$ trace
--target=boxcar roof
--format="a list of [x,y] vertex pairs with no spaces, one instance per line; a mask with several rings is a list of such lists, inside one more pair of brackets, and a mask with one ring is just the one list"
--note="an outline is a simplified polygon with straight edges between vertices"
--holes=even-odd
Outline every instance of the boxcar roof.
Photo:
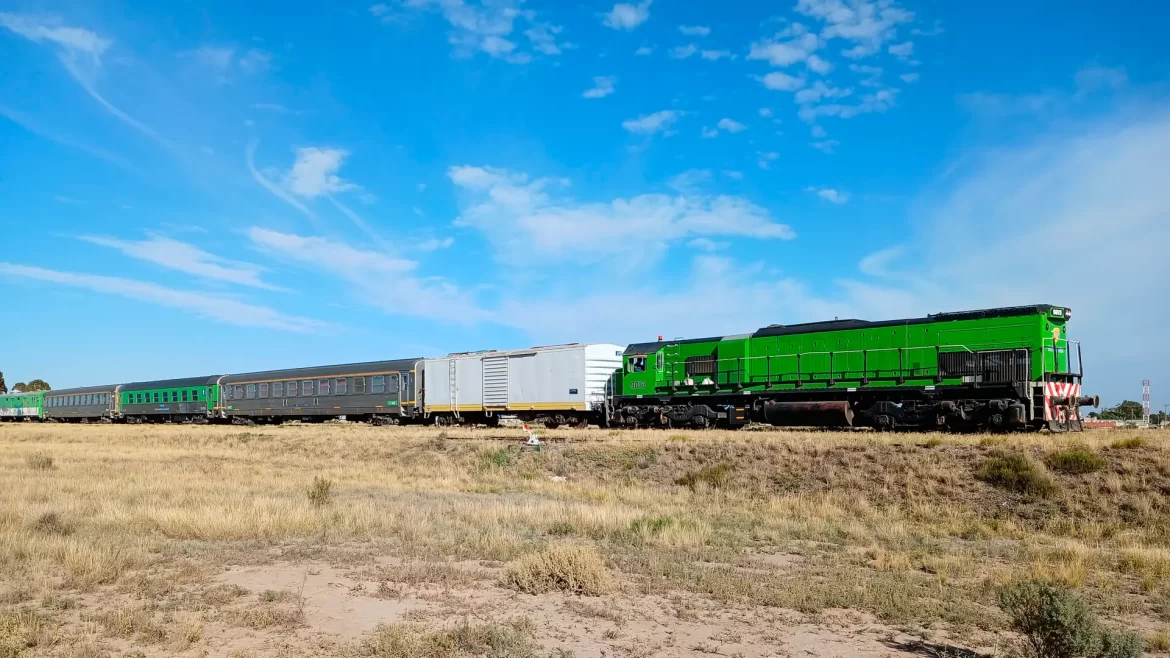
[[111,384],[109,385],[81,387],[62,389],[56,389],[44,392],[49,395],[84,394],[102,392],[111,392],[119,385]]
[[220,379],[221,375],[209,375],[211,376],[193,377],[167,380],[163,380],[129,383],[122,386],[122,391],[152,390],[153,389],[194,387],[213,385]]
[[229,375],[223,378],[222,383],[229,384],[244,383],[254,381],[309,378],[382,373],[411,370],[422,357],[416,358],[320,366],[255,372]]
[[[815,322],[789,325],[772,325],[758,329],[750,337],[757,338],[835,331],[913,325],[953,321],[1049,314],[1054,305],[1038,304],[1030,305],[958,312],[939,313],[924,317],[871,322],[863,320],[851,319]],[[631,344],[625,351],[626,355],[655,352],[668,345],[721,341],[723,337],[704,338]]]

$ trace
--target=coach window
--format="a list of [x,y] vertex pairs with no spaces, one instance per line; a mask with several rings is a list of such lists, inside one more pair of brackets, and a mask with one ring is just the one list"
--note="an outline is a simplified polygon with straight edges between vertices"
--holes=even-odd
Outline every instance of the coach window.
[[398,391],[398,375],[393,374],[387,376],[387,392],[394,393]]
[[275,382],[271,384],[272,388],[272,397],[277,398],[283,397],[283,382]]
[[233,386],[223,386],[223,392],[222,397],[227,400],[231,400],[235,398],[233,398]]
[[355,394],[365,394],[365,377],[354,377],[353,380],[353,389]]
[[269,387],[268,383],[261,383],[259,386],[259,397],[263,398],[267,398],[269,393]]
[[305,397],[312,396],[313,394],[313,382],[310,380],[303,380],[301,384],[301,395]]
[[385,377],[381,375],[376,375],[371,378],[371,393],[377,394],[381,394],[385,392]]
[[245,388],[246,396],[247,399],[252,399],[256,398],[256,384],[247,384]]
[[336,395],[346,395],[348,391],[348,381],[344,378],[339,378],[335,380],[334,393]]
[[198,401],[199,397],[199,389],[192,389],[191,392],[191,400],[194,401]]
[[325,396],[330,395],[330,380],[323,379],[317,381],[317,392],[319,396]]
[[143,394],[141,393],[136,393],[135,395],[135,399],[137,404],[143,404]]
[[[161,391],[161,402],[164,403],[169,403],[171,400],[171,396],[170,391]],[[160,402],[159,397],[160,394],[156,392],[153,395],[153,402]]]
[[188,399],[189,395],[188,390],[185,389],[181,391],[181,401],[184,402],[190,401]]
[[295,397],[297,394],[297,381],[288,381],[286,388],[286,397]]
[[245,392],[244,394],[245,389],[243,385],[235,385],[235,399],[240,400],[245,399]]

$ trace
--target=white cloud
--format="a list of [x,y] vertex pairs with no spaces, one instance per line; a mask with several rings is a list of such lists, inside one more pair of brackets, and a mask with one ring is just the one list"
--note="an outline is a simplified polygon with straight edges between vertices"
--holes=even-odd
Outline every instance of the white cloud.
[[427,252],[434,251],[451,247],[455,241],[453,237],[449,237],[441,239],[433,238],[422,241],[413,247],[417,251]]
[[826,98],[841,98],[846,97],[852,94],[852,90],[832,87],[830,87],[818,79],[812,86],[801,90],[795,94],[794,99],[796,103],[801,104],[817,103]]
[[298,263],[319,273],[323,271],[347,282],[346,288],[353,292],[357,300],[392,314],[422,317],[467,324],[490,319],[490,314],[479,307],[472,297],[455,286],[440,279],[416,277],[412,273],[418,263],[378,252],[360,249],[347,244],[319,237],[309,237],[252,227],[247,235],[254,246],[273,256]]
[[686,59],[693,55],[698,51],[698,47],[694,44],[688,44],[688,45],[672,48],[669,54],[672,58],[679,59]]
[[332,194],[357,188],[356,185],[340,178],[336,173],[348,155],[347,150],[328,148],[307,147],[297,149],[297,158],[289,172],[284,177],[284,185],[294,195],[309,198]]
[[[517,3],[506,0],[497,2],[474,0],[401,0],[403,7],[410,9],[438,9],[451,27],[448,38],[456,56],[466,58],[482,53],[513,64],[526,64],[534,58],[530,53],[522,51],[514,38],[510,38],[519,21],[529,25],[523,33],[532,49],[546,55],[557,55],[570,45],[556,42],[562,27],[538,20],[536,11],[520,9]],[[382,5],[374,5],[370,11],[384,22],[392,22],[396,16]]]
[[836,140],[825,140],[811,143],[812,147],[827,154],[832,154],[840,144],[840,142]]
[[638,4],[626,3],[616,3],[611,10],[603,15],[603,24],[614,29],[625,30],[633,30],[646,21],[649,17],[649,10],[652,0],[644,0]]
[[770,108],[760,108],[758,111],[759,116],[763,117],[768,118],[773,116],[773,110]]
[[721,172],[723,176],[736,180],[742,180],[744,176],[743,172],[735,170],[724,170]]
[[751,43],[748,60],[767,60],[771,65],[781,67],[788,66],[794,63],[806,61],[813,52],[821,46],[816,34],[806,33],[787,41],[780,41],[768,40]]
[[701,131],[700,135],[702,138],[709,139],[717,138],[720,134],[718,129],[704,126]]
[[835,204],[843,204],[847,203],[849,199],[848,195],[833,188],[823,187],[806,187],[804,191],[815,194],[820,198]]
[[654,48],[650,46],[640,46],[635,52],[636,55],[641,56],[647,56],[653,53]]
[[602,98],[614,93],[616,78],[612,76],[593,76],[594,86],[582,93],[583,98],[593,99]]
[[900,75],[900,79],[906,83],[911,84],[916,83],[920,78],[920,74],[915,72],[916,73],[908,73]]
[[610,257],[625,268],[656,258],[670,243],[701,237],[748,237],[760,239],[791,239],[796,235],[791,228],[774,220],[768,211],[738,196],[700,194],[693,189],[710,176],[708,171],[691,172],[672,181],[679,194],[647,194],[598,202],[581,202],[553,193],[567,186],[569,181],[544,178],[531,180],[526,175],[493,168],[464,166],[450,168],[449,177],[464,191],[463,208],[455,225],[477,229],[496,245],[499,259],[510,262],[540,259],[559,261],[593,262]]
[[152,263],[167,268],[209,279],[269,290],[283,290],[260,279],[263,268],[254,264],[226,259],[204,251],[188,243],[152,234],[147,240],[130,241],[102,236],[78,236],[82,240],[96,245],[117,249],[127,256]]
[[704,169],[690,169],[679,174],[670,180],[669,184],[671,188],[683,193],[693,193],[713,179],[712,171]]
[[229,80],[231,74],[237,72],[250,75],[265,72],[270,68],[272,57],[271,53],[258,49],[248,49],[242,56],[236,57],[237,49],[233,46],[224,46],[208,44],[196,49],[184,52],[182,56],[195,63],[199,68],[207,70],[214,74],[221,83]]
[[892,45],[888,47],[888,52],[893,55],[902,59],[906,59],[912,55],[914,51],[914,45],[912,41],[907,41],[903,43]]
[[807,67],[814,72],[822,75],[831,72],[833,65],[819,56],[814,54],[815,55],[809,55],[805,62]]
[[982,116],[999,118],[1027,114],[1045,114],[1059,109],[1066,101],[1065,94],[1055,91],[1040,92],[1016,95],[990,92],[976,92],[959,94],[956,98],[959,105],[968,111]]
[[914,14],[899,7],[894,0],[798,0],[795,11],[822,21],[824,26],[820,33],[821,39],[830,40],[839,38],[851,42],[854,46],[842,52],[844,56],[855,59],[867,57],[880,51],[883,44],[895,38],[897,26],[913,21]]
[[62,25],[60,19],[50,16],[41,16],[4,12],[0,12],[0,26],[37,43],[48,41],[54,43],[70,52],[88,54],[96,60],[112,45],[114,41],[102,37],[90,30]]
[[732,119],[728,118],[723,118],[718,122],[717,126],[720,130],[724,130],[731,133],[738,133],[747,129],[747,126]]
[[192,312],[202,316],[238,326],[267,328],[301,333],[321,331],[330,328],[328,324],[311,319],[283,314],[273,308],[245,303],[233,298],[200,292],[168,288],[156,284],[116,277],[74,273],[0,262],[0,275],[36,280],[118,296],[138,301]]
[[673,110],[663,110],[651,114],[624,121],[621,126],[629,132],[640,134],[654,134],[659,132],[668,131],[681,115],[681,111]]
[[848,69],[865,77],[860,81],[860,85],[865,87],[880,88],[885,86],[881,80],[884,70],[880,67],[870,65],[850,64]]
[[319,218],[315,213],[292,196],[286,188],[274,182],[256,168],[255,163],[255,152],[258,146],[258,140],[251,140],[245,150],[246,164],[253,178],[263,187],[271,193],[319,224]]
[[858,103],[851,105],[845,105],[838,103],[820,105],[804,104],[798,113],[801,119],[809,123],[815,123],[819,117],[827,116],[848,119],[853,118],[864,114],[885,112],[895,105],[898,90],[894,88],[886,88],[871,94],[863,95]]
[[709,35],[711,30],[706,26],[691,26],[679,25],[679,31],[683,34],[689,36],[695,36],[704,37]]
[[822,126],[818,125],[813,125],[810,131],[811,136],[817,139],[821,139],[827,136],[827,132]]
[[696,249],[708,252],[714,252],[726,249],[730,246],[730,242],[722,241],[717,242],[705,237],[700,237],[687,242],[687,246]]
[[785,73],[776,71],[757,78],[767,88],[771,90],[790,91],[794,91],[801,88],[805,83],[804,79],[792,76]]
[[726,58],[735,58],[729,50],[702,50],[700,54],[702,58],[711,61],[717,61]]
[[779,157],[779,153],[772,151],[764,152],[766,151],[758,151],[757,154],[758,158],[757,163],[760,169],[769,169],[772,162],[776,161]]

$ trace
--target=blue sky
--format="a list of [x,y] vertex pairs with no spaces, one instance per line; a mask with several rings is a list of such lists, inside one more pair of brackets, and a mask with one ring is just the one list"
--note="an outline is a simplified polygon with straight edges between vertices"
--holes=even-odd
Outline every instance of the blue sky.
[[40,377],[61,386],[580,341],[629,342],[655,337],[741,333],[762,325],[847,317],[874,319],[1022,303],[1063,303],[1075,308],[1072,333],[1084,341],[1089,387],[1110,401],[1140,396],[1140,379],[1154,379],[1155,403],[1170,399],[1170,354],[1162,337],[1170,279],[1170,112],[1166,103],[1170,56],[1161,30],[1170,8],[1151,1],[1142,12],[1092,2],[952,3],[922,0],[814,0],[701,2],[579,3],[503,0],[389,0],[377,3],[0,3],[0,279],[22,306],[5,305],[1,334],[27,340],[0,365],[10,382]]

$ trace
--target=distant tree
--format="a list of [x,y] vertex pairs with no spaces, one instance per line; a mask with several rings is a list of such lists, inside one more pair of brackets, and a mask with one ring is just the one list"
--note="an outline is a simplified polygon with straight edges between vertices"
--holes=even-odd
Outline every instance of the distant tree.
[[47,391],[51,390],[51,387],[48,383],[41,379],[36,379],[29,381],[26,385],[26,392]]
[[15,393],[22,393],[27,392],[27,384],[23,382],[18,382],[12,386],[12,391]]
[[3,376],[3,372],[0,372],[0,394],[4,394],[8,392],[8,389]]
[[1104,409],[1099,413],[1098,417],[1107,420],[1134,420],[1141,419],[1143,415],[1143,408],[1141,403],[1129,400],[1125,400],[1117,405]]

